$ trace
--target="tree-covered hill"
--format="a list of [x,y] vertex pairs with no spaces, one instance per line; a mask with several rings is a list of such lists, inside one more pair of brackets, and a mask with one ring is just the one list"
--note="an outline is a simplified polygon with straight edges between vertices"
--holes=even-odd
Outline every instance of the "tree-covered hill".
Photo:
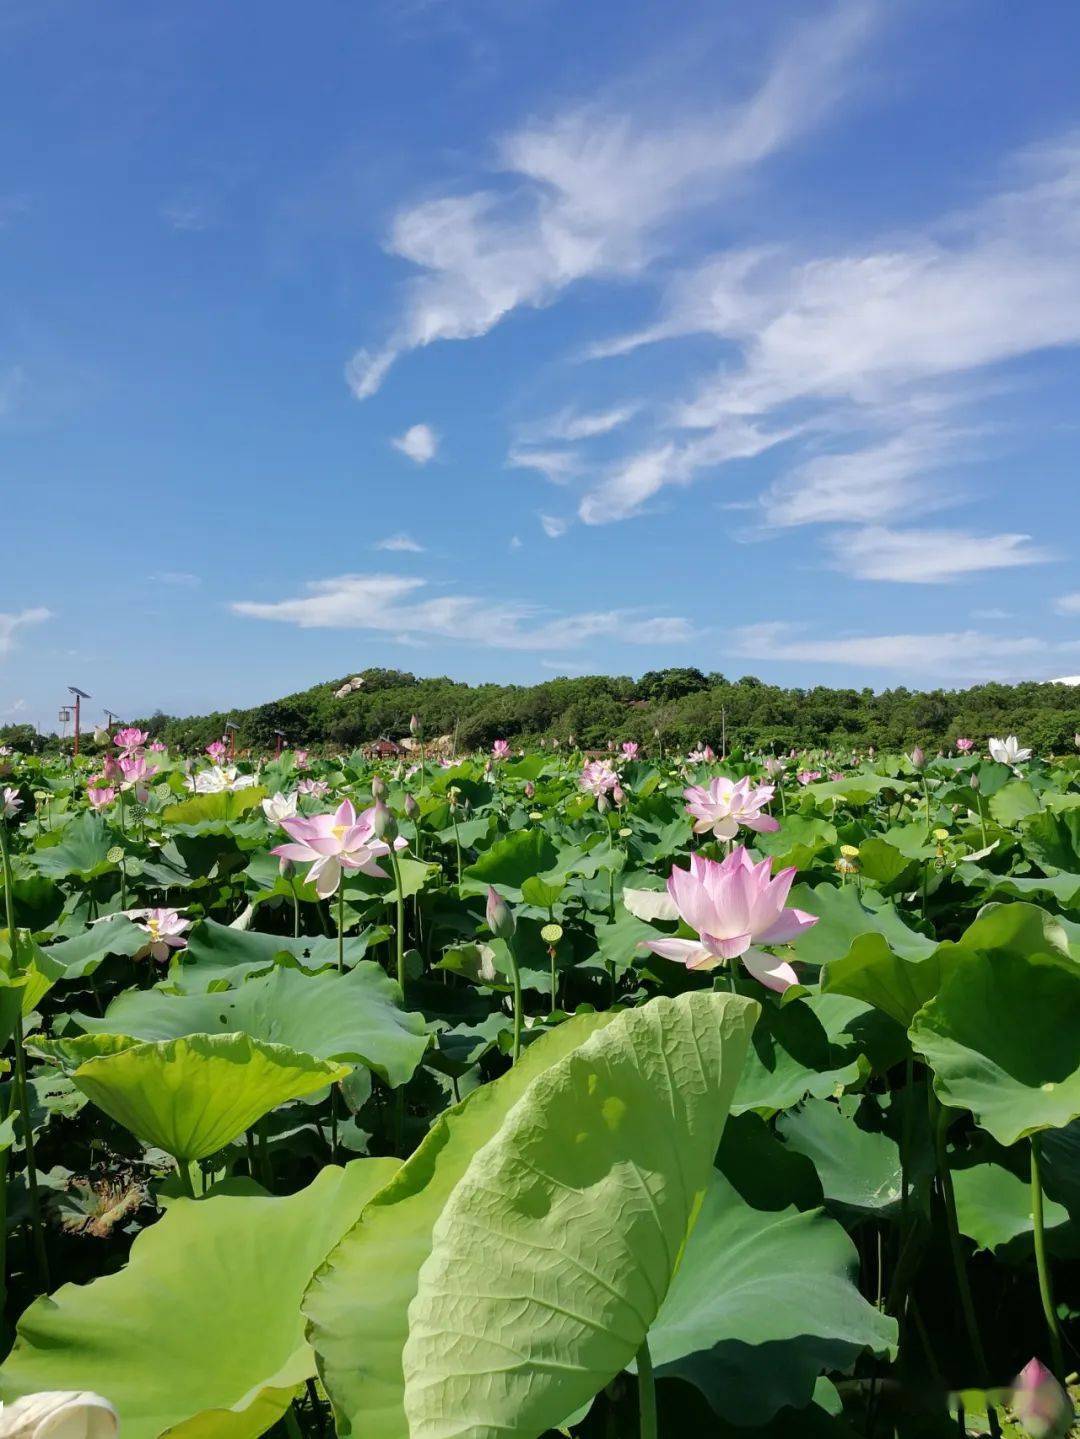
[[[1016,733],[1040,751],[1071,749],[1080,726],[1080,689],[1055,683],[986,684],[967,689],[927,691],[777,687],[747,675],[735,681],[687,667],[648,672],[638,680],[600,675],[553,679],[533,686],[458,683],[446,677],[421,678],[398,670],[368,669],[247,710],[185,718],[154,715],[146,722],[158,736],[191,750],[221,735],[227,719],[238,725],[238,744],[244,748],[272,749],[279,729],[293,745],[348,747],[385,735],[404,736],[412,713],[420,716],[426,736],[456,733],[460,748],[486,746],[499,737],[525,742],[547,737],[566,742],[572,735],[581,746],[603,746],[611,738],[654,742],[657,730],[664,746],[744,744],[776,750],[809,746],[898,748],[918,743],[938,748],[963,735],[982,742],[990,735]],[[337,693],[356,677],[364,681],[339,697]]]

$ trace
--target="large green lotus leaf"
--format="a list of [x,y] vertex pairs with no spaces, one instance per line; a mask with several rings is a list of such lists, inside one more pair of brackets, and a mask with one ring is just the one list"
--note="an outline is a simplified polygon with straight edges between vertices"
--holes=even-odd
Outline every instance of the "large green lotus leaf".
[[161,1220],[139,1234],[125,1268],[88,1285],[68,1284],[32,1304],[20,1319],[15,1347],[5,1364],[0,1389],[4,1402],[42,1390],[85,1389],[105,1394],[118,1411],[125,1439],[154,1439],[165,1434],[186,1439],[256,1439],[282,1416],[296,1387],[315,1374],[314,1356],[304,1337],[300,1301],[310,1274],[373,1193],[393,1176],[397,1160],[360,1158],[343,1169],[326,1167],[307,1188],[287,1197],[219,1192],[202,1201],[174,1200]]
[[874,892],[860,895],[854,883],[842,886],[823,884],[813,887],[798,885],[792,889],[789,903],[819,917],[820,922],[808,930],[794,943],[795,960],[820,965],[843,956],[860,936],[870,933],[882,934],[895,952],[911,959],[922,958],[934,949],[934,941],[907,926],[891,903]]
[[1080,965],[1059,955],[988,952],[962,955],[951,966],[936,996],[916,1014],[909,1033],[914,1048],[925,1057],[934,1072],[934,1089],[944,1105],[971,1110],[980,1124],[1005,1146],[1045,1128],[1060,1128],[1080,1114]]
[[[964,1168],[952,1168],[952,1176],[959,1227],[981,1249],[1002,1251],[1008,1249],[1013,1253],[1030,1255],[1032,1250],[1033,1219],[1030,1183],[1001,1164],[980,1163]],[[1069,1211],[1048,1196],[1044,1196],[1044,1222],[1048,1237],[1069,1221]]]
[[1047,896],[1065,908],[1072,909],[1080,907],[1080,874],[1060,872],[1047,876],[1024,876],[998,875],[978,866],[965,864],[960,867],[960,876],[968,883],[981,888],[986,895],[1000,895],[1025,899],[1031,896]]
[[164,1041],[186,1036],[243,1033],[260,1042],[324,1060],[365,1064],[394,1088],[411,1078],[429,1042],[423,1015],[402,1010],[400,987],[375,963],[363,962],[347,973],[326,972],[314,975],[283,967],[244,982],[239,988],[205,994],[174,995],[152,990],[127,990],[111,1003],[102,1019],[79,1013],[78,1022],[87,1033],[125,1036],[140,1041]]
[[753,846],[757,852],[773,857],[773,871],[792,866],[800,870],[809,868],[818,855],[837,844],[837,832],[835,826],[825,819],[793,813],[785,819],[779,831],[754,835]]
[[366,1439],[410,1439],[404,1406],[402,1352],[408,1333],[408,1307],[415,1294],[421,1265],[430,1252],[435,1222],[476,1151],[492,1137],[533,1080],[614,1019],[614,1012],[578,1016],[539,1036],[523,1053],[517,1065],[493,1082],[475,1089],[466,1099],[437,1118],[420,1146],[386,1188],[378,1193],[314,1277],[304,1301],[310,1337],[318,1355],[321,1378],[334,1406],[337,1430],[343,1439],[356,1433]]
[[178,804],[167,806],[162,812],[161,817],[164,823],[192,829],[198,832],[205,826],[217,825],[237,819],[246,812],[257,807],[266,795],[266,790],[258,786],[250,786],[244,789],[192,796]]
[[809,1095],[824,1097],[842,1092],[846,1087],[856,1085],[868,1076],[870,1067],[859,1041],[844,1028],[851,1018],[847,1000],[812,995],[782,1003],[771,995],[763,997],[761,1018],[754,1031],[731,1106],[733,1115],[751,1110],[768,1113],[787,1108]]
[[1022,843],[1026,854],[1048,872],[1062,871],[1074,873],[1080,872],[1080,809],[1071,809],[1058,814],[1048,810],[1030,817],[1022,826]]
[[141,1043],[120,1036],[97,1034],[62,1040],[37,1042],[34,1049],[65,1066],[76,1086],[104,1111],[146,1143],[160,1147],[184,1162],[200,1159],[218,1151],[275,1107],[341,1080],[351,1072],[349,1067],[238,1034],[199,1034],[167,1041]]
[[509,900],[521,902],[521,884],[529,877],[551,869],[557,863],[556,849],[540,827],[519,830],[496,842],[462,873],[461,891],[462,895],[486,893],[489,886],[493,886]]
[[1011,828],[1024,819],[1038,812],[1041,807],[1038,799],[1030,784],[1026,780],[1014,779],[1005,785],[989,798],[988,807],[993,818],[1005,828]]
[[[252,975],[267,971],[282,963],[292,963],[304,969],[318,970],[338,964],[337,936],[303,936],[296,938],[238,929],[207,918],[192,928],[186,948],[177,952],[170,973],[161,987],[183,993],[198,993],[237,986]],[[353,935],[346,935],[343,955],[346,968],[351,968],[363,958],[371,944],[385,940],[391,932],[386,926],[373,926]]]
[[93,973],[109,955],[132,956],[149,944],[148,933],[122,914],[117,914],[90,924],[83,934],[45,946],[42,952],[51,960],[62,966],[67,979],[77,979]]
[[941,944],[919,959],[896,953],[882,935],[865,935],[854,942],[846,955],[823,966],[821,992],[855,997],[878,1008],[907,1028],[920,1008],[931,999],[955,962],[966,953],[979,950],[1024,955],[1034,953],[1070,954],[1069,935],[1057,919],[1032,904],[988,904],[958,941]]
[[625,1012],[534,1081],[496,1134],[475,1156],[436,1222],[432,1250],[421,1269],[403,1358],[410,1439],[481,1439],[511,1432],[520,1439],[535,1439],[587,1400],[631,1362],[665,1298],[709,1184],[714,1156],[759,1006],[743,996],[696,990]]
[[901,794],[913,787],[910,780],[870,773],[849,775],[839,780],[813,783],[804,787],[803,794],[818,800],[841,800],[850,805],[859,806],[869,804],[884,788]]
[[[382,905],[393,903],[396,897],[396,887],[392,880],[366,875],[361,872],[348,873],[343,884],[347,901],[363,905],[366,901],[376,900]],[[438,867],[403,854],[397,859],[401,878],[401,893],[404,900],[420,892],[432,877],[438,873]],[[392,869],[389,861],[384,860],[379,863],[389,877]]]
[[902,1185],[902,1168],[898,1144],[887,1134],[862,1128],[856,1123],[852,1107],[821,1100],[809,1100],[797,1110],[781,1116],[777,1123],[779,1133],[790,1148],[809,1159],[816,1169],[826,1201],[844,1210],[862,1214],[887,1213],[900,1206]]
[[897,1323],[870,1305],[857,1290],[858,1252],[840,1224],[818,1211],[753,1209],[722,1175],[715,1173],[682,1262],[648,1337],[657,1377],[676,1376],[697,1385],[720,1416],[741,1426],[765,1423],[784,1406],[802,1407],[811,1401],[818,1376],[825,1369],[847,1369],[864,1348],[880,1354],[896,1349]]
[[42,875],[56,879],[75,877],[87,880],[112,868],[107,859],[108,852],[113,843],[113,839],[102,817],[87,809],[71,820],[66,826],[58,843],[44,847],[31,854],[30,859]]
[[910,885],[917,871],[917,861],[884,839],[875,836],[865,840],[859,845],[858,868],[864,880],[870,880],[884,893],[891,893]]

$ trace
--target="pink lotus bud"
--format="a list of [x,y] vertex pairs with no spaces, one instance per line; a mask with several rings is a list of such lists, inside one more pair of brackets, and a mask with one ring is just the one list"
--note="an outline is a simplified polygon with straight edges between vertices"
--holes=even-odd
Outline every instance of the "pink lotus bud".
[[524,788],[524,793],[526,798],[531,800],[535,794],[535,784],[531,781],[526,781]]
[[406,795],[404,806],[405,812],[408,818],[415,819],[419,811],[419,806],[415,797],[410,793]]
[[515,933],[516,923],[513,913],[506,901],[493,887],[489,886],[486,905],[486,918],[489,929],[496,938],[509,941]]
[[617,807],[621,807],[627,798],[620,784],[616,784],[611,792],[611,797],[614,803]]
[[974,791],[978,792],[981,787],[978,774],[973,772],[970,777],[970,786]]
[[376,801],[382,799],[385,795],[387,791],[386,783],[381,776],[376,774],[372,779],[371,784],[371,788],[372,794]]
[[421,732],[421,722],[418,715],[414,714],[410,717],[409,726],[410,734],[417,737]]
[[293,862],[286,858],[279,858],[279,872],[282,877],[289,878],[292,874],[294,870]]
[[926,757],[925,753],[921,747],[916,745],[911,753],[910,758],[911,763],[915,769],[920,771],[926,766]]
[[1073,1407],[1068,1395],[1049,1370],[1036,1358],[1032,1358],[1017,1377],[1014,1383],[1011,1406],[1020,1424],[1033,1439],[1055,1439],[1066,1434],[1071,1427],[1074,1418]]
[[606,813],[611,806],[610,801],[605,793],[601,793],[597,797],[596,803],[598,812],[602,814]]

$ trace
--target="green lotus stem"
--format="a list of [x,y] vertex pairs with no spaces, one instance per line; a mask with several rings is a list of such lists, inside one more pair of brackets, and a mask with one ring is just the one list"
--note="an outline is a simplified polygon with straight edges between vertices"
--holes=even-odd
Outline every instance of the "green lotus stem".
[[[15,1096],[22,1123],[27,1183],[30,1202],[33,1242],[40,1283],[47,1294],[51,1287],[37,1179],[31,1112],[28,1093],[21,1008],[14,1023],[13,1038],[15,1053]],[[0,818],[0,857],[2,861],[6,919],[11,955],[11,970],[14,976],[19,974],[18,947],[18,933],[15,924],[13,882],[5,822]]]
[[284,1415],[284,1419],[286,1430],[291,1439],[303,1439],[301,1428],[298,1421],[295,1405],[295,1401],[291,1401]]
[[519,968],[515,952],[513,939],[507,939],[506,944],[510,965],[513,990],[513,1036],[512,1063],[517,1064],[520,1054],[523,1010],[522,1001],[522,988]]
[[396,955],[397,980],[404,998],[405,985],[404,938],[404,906],[400,866],[397,854],[391,841],[390,856],[395,886]]
[[[0,1151],[0,1316],[6,1312],[7,1288],[7,1150]],[[0,1122],[7,1117],[3,1100],[0,1098]]]
[[955,1195],[949,1168],[945,1142],[947,1121],[944,1112],[934,1096],[932,1085],[927,1083],[927,1094],[931,1126],[934,1137],[937,1172],[945,1209],[950,1252],[966,1330],[970,1347],[978,1368],[980,1385],[984,1388],[989,1387],[989,1372],[977,1320],[965,1264],[956,1208]]
[[294,938],[298,938],[300,933],[300,916],[299,899],[294,876],[290,874],[290,885],[292,896],[293,918],[293,934]]
[[188,1162],[180,1157],[175,1157],[175,1162],[181,1188],[184,1196],[192,1200],[196,1199],[191,1179],[190,1170]]
[[1061,1337],[1054,1302],[1051,1275],[1046,1251],[1040,1146],[1038,1134],[1032,1134],[1030,1138],[1030,1182],[1035,1255],[1040,1297],[1049,1337],[1052,1362],[1055,1375],[1062,1383],[1066,1377]]
[[657,1439],[657,1421],[655,1380],[647,1334],[643,1339],[636,1357],[638,1373],[639,1425],[640,1439]]
[[337,920],[338,962],[338,972],[343,974],[344,968],[344,887],[343,883],[344,875],[342,874],[338,887]]
[[902,1121],[901,1150],[901,1235],[906,1237],[908,1217],[910,1158],[912,1135],[914,1087],[914,1056],[909,1052],[905,1064],[904,1111]]

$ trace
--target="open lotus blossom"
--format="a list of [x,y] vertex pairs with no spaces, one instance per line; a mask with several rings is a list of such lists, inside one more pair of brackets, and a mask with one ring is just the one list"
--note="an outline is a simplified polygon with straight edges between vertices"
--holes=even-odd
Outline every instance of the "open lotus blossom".
[[256,783],[254,775],[240,773],[235,765],[226,766],[214,765],[185,778],[185,786],[192,792],[198,794],[210,794],[241,790],[252,786]]
[[205,752],[215,765],[220,765],[228,755],[228,746],[224,740],[215,740],[206,746]]
[[163,908],[146,908],[124,911],[125,916],[150,936],[150,942],[134,956],[135,960],[149,956],[160,962],[168,960],[172,949],[185,947],[186,941],[181,935],[190,927],[190,921],[182,918],[175,909]]
[[640,745],[635,741],[627,741],[622,743],[621,748],[622,755],[628,760],[634,760],[638,757]]
[[166,751],[167,747],[165,743],[159,740],[154,740],[149,746],[150,752],[161,753]]
[[9,786],[4,788],[2,792],[2,806],[0,806],[0,813],[4,819],[13,817],[21,808],[23,802],[20,797],[17,789]]
[[582,790],[598,797],[604,796],[618,784],[618,776],[608,761],[604,760],[590,761],[584,766],[579,779],[579,785]]
[[330,789],[327,781],[319,780],[309,777],[305,777],[298,782],[297,789],[298,794],[316,798],[320,798],[326,795]]
[[814,782],[821,778],[821,772],[817,770],[802,769],[797,772],[796,777],[799,784],[804,786]]
[[261,802],[263,812],[268,822],[273,825],[280,825],[284,820],[295,818],[297,814],[297,796],[296,791],[288,795],[278,792],[271,797],[265,798]]
[[960,753],[965,754],[969,753],[974,747],[974,742],[971,738],[961,737],[956,739],[955,743],[955,747]]
[[726,961],[740,960],[751,975],[768,988],[782,992],[799,981],[791,964],[753,948],[754,944],[779,944],[791,941],[818,922],[818,917],[784,905],[797,870],[790,866],[772,877],[770,857],[755,864],[744,847],[738,846],[720,863],[692,854],[688,871],[675,866],[666,885],[672,910],[662,911],[657,917],[677,917],[698,933],[699,939],[663,938],[642,942],[644,948],[693,970],[711,971]]
[[1016,735],[1009,735],[1006,739],[992,738],[988,739],[988,747],[991,757],[1000,763],[1012,766],[1031,758],[1032,752],[1031,748],[1022,748]]
[[115,1439],[119,1432],[119,1418],[116,1410],[104,1397],[89,1391],[42,1391],[24,1396],[8,1404],[0,1405],[0,1439]]
[[767,774],[772,778],[784,773],[786,766],[786,762],[781,758],[770,756],[764,760],[764,767]]
[[136,727],[125,727],[116,731],[113,736],[113,742],[120,751],[131,751],[139,748],[146,744],[149,739],[149,733]]
[[[377,858],[389,853],[389,845],[377,837],[374,830],[375,807],[364,810],[358,817],[350,800],[345,800],[334,813],[286,819],[280,825],[294,842],[274,848],[271,852],[278,857],[295,862],[310,862],[306,880],[314,884],[319,897],[326,898],[337,891],[344,870],[360,871],[371,876],[384,877],[386,872],[376,863]],[[394,842],[394,849],[404,849],[407,842],[399,836]]]
[[710,745],[704,745],[694,749],[688,754],[687,759],[690,764],[712,763],[715,759],[715,752]]
[[307,766],[309,758],[309,752],[305,749],[296,749],[294,752],[294,764],[295,768],[303,768]]
[[153,775],[158,772],[158,767],[147,763],[145,755],[141,753],[126,752],[120,756],[118,763],[124,783],[129,786],[133,785],[137,786]]
[[509,759],[511,753],[511,748],[508,742],[504,739],[497,739],[493,744],[491,753],[493,758],[497,760]]
[[87,798],[93,809],[98,810],[106,807],[116,799],[118,791],[115,787],[109,785],[103,777],[95,777],[88,782],[87,793]]
[[729,840],[734,838],[740,826],[759,832],[776,832],[781,826],[775,818],[763,812],[763,807],[774,797],[773,785],[754,786],[748,777],[735,781],[723,776],[713,777],[707,787],[691,786],[683,791],[687,811],[694,819],[695,834],[713,833],[719,839]]

